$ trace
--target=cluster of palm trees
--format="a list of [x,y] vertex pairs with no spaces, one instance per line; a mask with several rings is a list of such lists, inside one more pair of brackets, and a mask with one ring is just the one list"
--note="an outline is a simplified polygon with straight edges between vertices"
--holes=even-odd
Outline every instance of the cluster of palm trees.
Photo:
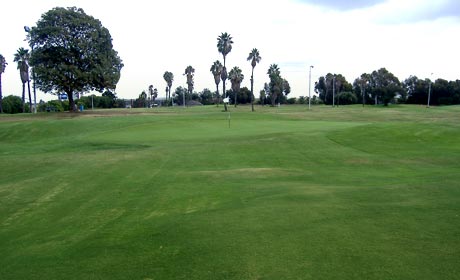
[[[222,54],[223,60],[223,65],[218,59],[213,63],[210,69],[210,71],[213,75],[216,86],[216,95],[215,99],[217,104],[226,98],[226,82],[228,78],[231,82],[231,88],[235,96],[235,108],[238,93],[239,93],[241,84],[244,78],[242,71],[238,66],[234,67],[227,73],[226,62],[227,55],[231,52],[233,41],[231,35],[224,31],[217,39],[217,46],[218,52]],[[259,51],[255,48],[249,53],[247,60],[251,62],[252,69],[251,80],[251,106],[253,112],[254,110],[254,95],[253,90],[254,78],[254,67],[260,62],[261,58]],[[188,91],[190,96],[194,88],[194,77],[195,69],[189,65],[184,71],[187,81]],[[173,73],[166,71],[163,76],[163,77],[167,84],[166,91],[166,104],[171,104],[167,101],[171,99],[171,90],[174,77]],[[219,91],[219,86],[221,80],[222,82],[222,95],[223,99],[220,98]],[[226,101],[224,103],[225,111],[228,110]],[[183,103],[185,106],[185,99]]]
[[[211,67],[210,71],[211,71],[214,77],[216,85],[216,89],[217,97],[219,94],[219,84],[221,79],[223,83],[223,97],[226,98],[226,81],[228,77],[231,81],[232,87],[232,91],[234,92],[235,108],[237,104],[237,96],[239,92],[241,84],[244,78],[242,71],[238,66],[232,68],[228,74],[227,72],[226,63],[226,59],[227,55],[231,52],[233,43],[231,35],[224,31],[217,39],[217,47],[220,54],[221,52],[223,59],[223,66],[219,60],[215,61]],[[261,58],[259,51],[255,48],[249,53],[247,60],[251,62],[252,67],[251,84],[251,107],[254,112],[253,100],[254,102],[253,83],[254,82],[253,75],[255,66],[260,62]],[[227,105],[224,101],[225,111],[227,111]]]
[[[17,69],[19,70],[20,76],[22,83],[22,111],[25,112],[25,93],[26,85],[27,83],[29,102],[29,109],[32,113],[32,101],[30,88],[30,84],[29,65],[30,55],[29,50],[21,47],[17,51],[14,56],[14,62],[17,62]],[[3,55],[0,55],[0,113],[3,113],[3,108],[2,103],[3,97],[2,90],[1,77],[2,73],[4,73],[7,63]]]

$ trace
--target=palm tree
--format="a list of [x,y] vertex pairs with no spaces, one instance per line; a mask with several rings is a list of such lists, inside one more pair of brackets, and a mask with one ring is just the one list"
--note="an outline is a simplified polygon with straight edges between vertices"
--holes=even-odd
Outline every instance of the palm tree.
[[254,107],[253,102],[254,98],[253,87],[254,80],[253,77],[254,69],[257,63],[259,63],[261,59],[261,57],[258,50],[255,48],[253,48],[249,55],[247,59],[249,61],[251,61],[252,70],[251,79],[251,103],[252,111],[254,111]]
[[[217,44],[218,51],[222,54],[223,58],[223,67],[221,75],[221,78],[223,82],[223,96],[225,99],[226,95],[226,89],[225,91],[226,85],[227,74],[226,65],[226,57],[228,54],[232,49],[232,45],[233,43],[231,35],[225,32],[226,33],[221,33],[221,34],[217,39],[218,43]],[[225,103],[224,102],[225,111],[227,111],[227,107]]]
[[149,85],[148,90],[148,94],[149,92],[151,104],[148,104],[151,106],[153,102],[152,100],[154,93],[153,85]]
[[239,67],[235,66],[229,73],[229,78],[232,84],[232,90],[234,93],[234,105],[236,108],[237,104],[237,96],[239,92],[241,83],[243,81],[244,77],[243,73],[242,75],[242,71]]
[[[167,90],[168,88],[166,95],[167,93],[166,100],[167,101],[168,101],[168,92],[169,94],[169,99],[171,99],[171,91],[172,85],[174,78],[174,76],[172,72],[166,71],[163,76],[163,77],[167,84]],[[167,103],[168,105],[168,102],[166,102]]]
[[217,105],[219,102],[219,84],[221,79],[222,69],[223,71],[223,66],[219,60],[218,60],[214,62],[210,69],[214,77],[215,82],[216,86],[216,91]]
[[[190,98],[191,98],[194,86],[194,80],[193,80],[195,69],[191,66],[189,65],[185,70],[184,75],[186,75],[187,79],[188,90]],[[184,105],[185,107],[185,103],[184,101]]]
[[29,69],[29,64],[30,54],[28,49],[25,49],[22,47],[17,50],[17,52],[14,56],[14,62],[18,63],[17,69],[19,69],[22,83],[22,94],[23,112],[25,112],[25,84],[27,81],[28,85],[28,89],[30,106],[30,110],[32,109],[31,98],[30,88]]
[[4,73],[7,63],[4,57],[0,53],[0,113],[3,113],[2,100],[3,99],[2,94],[2,80],[1,78],[3,73]]
[[276,98],[282,93],[283,80],[280,73],[280,70],[277,64],[271,64],[268,70],[267,74],[269,75],[270,81],[269,85],[271,102],[273,108],[275,105]]

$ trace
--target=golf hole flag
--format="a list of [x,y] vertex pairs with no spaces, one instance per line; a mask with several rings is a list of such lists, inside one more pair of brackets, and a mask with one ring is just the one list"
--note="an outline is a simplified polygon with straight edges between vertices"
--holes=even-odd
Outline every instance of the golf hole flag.
[[229,103],[229,97],[225,98],[223,100],[224,103]]

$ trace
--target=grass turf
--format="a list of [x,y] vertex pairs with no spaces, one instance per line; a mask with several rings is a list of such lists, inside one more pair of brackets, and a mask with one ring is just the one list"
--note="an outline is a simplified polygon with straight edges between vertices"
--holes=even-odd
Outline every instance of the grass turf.
[[372,107],[349,106],[336,108],[316,107],[309,111],[303,106],[287,106],[279,108],[259,108],[253,114],[248,107],[231,108],[231,128],[228,127],[228,115],[216,107],[133,110],[88,111],[82,114],[57,114],[0,116],[0,279],[457,279],[460,269],[460,106],[427,108],[414,106]]

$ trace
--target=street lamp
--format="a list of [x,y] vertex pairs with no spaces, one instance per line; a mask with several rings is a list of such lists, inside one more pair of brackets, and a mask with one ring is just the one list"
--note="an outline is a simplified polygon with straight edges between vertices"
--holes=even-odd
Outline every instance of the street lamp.
[[313,67],[314,69],[314,67],[312,64],[309,68],[309,104],[308,102],[309,106],[309,110],[310,110],[311,104],[311,71]]
[[431,78],[433,74],[434,73],[431,73],[429,87],[428,95],[428,99],[427,108],[430,108],[430,101],[431,91],[432,83]]
[[[32,68],[32,74],[33,84],[34,102],[34,113],[37,113],[36,93],[35,78],[35,72],[33,66]],[[24,30],[28,35],[30,38],[30,34],[31,28],[27,26],[24,26]],[[34,52],[34,48],[32,43],[31,47],[32,53]]]
[[336,77],[334,74],[333,79],[333,107],[335,107],[335,81]]

